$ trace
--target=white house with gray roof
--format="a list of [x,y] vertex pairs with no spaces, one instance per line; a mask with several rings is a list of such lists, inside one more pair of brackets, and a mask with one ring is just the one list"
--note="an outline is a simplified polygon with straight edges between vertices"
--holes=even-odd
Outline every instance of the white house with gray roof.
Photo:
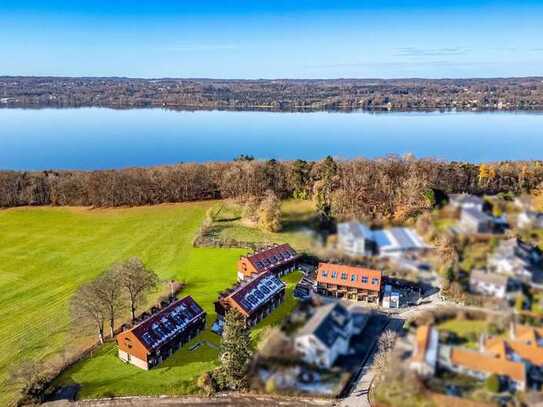
[[318,307],[315,313],[305,325],[298,332],[294,339],[295,347],[305,362],[323,368],[330,368],[339,356],[348,353],[350,339],[354,332],[353,319],[351,314],[347,308],[338,302]]
[[449,200],[450,204],[454,207],[463,210],[468,209],[472,209],[481,212],[483,211],[484,201],[482,198],[471,194],[461,193],[463,194],[449,194]]
[[357,222],[350,222],[346,223],[341,223],[337,225],[338,233],[338,246],[345,252],[354,256],[369,256],[374,254],[376,248],[373,233],[371,229],[365,225]]

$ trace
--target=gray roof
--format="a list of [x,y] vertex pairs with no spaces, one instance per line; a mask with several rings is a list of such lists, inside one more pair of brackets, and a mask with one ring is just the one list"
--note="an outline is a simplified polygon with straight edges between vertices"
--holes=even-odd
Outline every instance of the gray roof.
[[342,304],[338,302],[319,307],[311,318],[298,333],[298,336],[311,335],[315,336],[324,344],[328,347],[332,347],[338,337],[346,337],[347,333],[345,331],[351,317],[349,312]]
[[372,240],[373,238],[373,233],[371,229],[367,226],[363,224],[356,222],[352,221],[347,223],[342,223],[338,225],[338,232],[341,234],[349,234],[356,238],[360,238]]
[[480,282],[494,285],[495,286],[503,286],[507,285],[508,277],[504,275],[483,270],[473,270],[470,274],[470,283]]
[[448,199],[452,202],[460,205],[465,204],[474,204],[476,205],[483,204],[483,200],[481,197],[474,195],[462,193],[463,194],[450,194]]
[[462,212],[462,217],[468,217],[479,222],[487,222],[492,221],[492,217],[485,213],[472,208],[467,208],[469,209],[463,209]]

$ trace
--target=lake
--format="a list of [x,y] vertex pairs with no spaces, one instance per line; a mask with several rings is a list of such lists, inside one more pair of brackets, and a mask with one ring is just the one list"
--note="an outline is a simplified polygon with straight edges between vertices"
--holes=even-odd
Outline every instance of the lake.
[[116,110],[101,108],[80,108],[76,109],[0,109],[0,168],[21,170],[60,169],[96,169],[221,160],[230,160],[241,154],[253,155],[258,158],[295,159],[318,159],[328,155],[340,158],[364,157],[371,158],[394,154],[412,153],[417,157],[428,157],[475,162],[486,161],[528,159],[543,159],[543,114],[531,113],[463,113],[416,112],[412,113],[324,112],[298,113],[208,111],[176,111],[157,109]]

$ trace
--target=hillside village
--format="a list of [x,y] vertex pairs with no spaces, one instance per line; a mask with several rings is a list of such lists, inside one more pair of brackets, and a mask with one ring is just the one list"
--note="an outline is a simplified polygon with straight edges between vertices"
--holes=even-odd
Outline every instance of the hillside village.
[[[416,405],[439,405],[460,400],[481,405],[538,402],[543,383],[543,268],[541,214],[535,211],[528,197],[451,194],[443,204],[406,225],[372,225],[350,219],[338,223],[325,238],[309,235],[313,243],[300,252],[288,243],[259,243],[257,248],[240,256],[236,266],[229,271],[236,283],[225,287],[216,295],[212,320],[196,295],[184,295],[182,283],[161,299],[159,303],[120,326],[115,336],[115,352],[127,369],[157,370],[181,349],[190,353],[207,347],[218,354],[218,367],[204,373],[198,380],[199,390],[209,395],[232,389],[287,397],[301,396],[340,400],[340,405],[401,405]],[[80,387],[63,380],[62,375],[46,391],[48,400],[76,397]],[[244,354],[244,361],[225,357],[228,346]],[[249,332],[269,322],[268,328],[251,338]]]

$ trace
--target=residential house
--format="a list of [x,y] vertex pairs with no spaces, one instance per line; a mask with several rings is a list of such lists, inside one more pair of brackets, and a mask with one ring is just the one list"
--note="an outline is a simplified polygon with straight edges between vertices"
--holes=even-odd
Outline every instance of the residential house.
[[541,250],[536,247],[526,243],[519,239],[515,238],[507,240],[501,241],[497,248],[487,257],[487,267],[491,270],[495,272],[517,277],[525,281],[531,281],[535,272],[541,270],[541,263],[543,259]]
[[301,256],[288,244],[276,245],[278,244],[256,251],[250,255],[242,256],[238,263],[238,279],[241,280],[262,273],[269,271],[273,272],[278,277],[293,271],[296,267]]
[[246,321],[248,328],[254,326],[272,312],[277,306],[283,302],[285,294],[285,285],[271,270],[257,275],[250,279],[246,279],[235,286],[231,289],[220,294],[218,301],[215,302],[215,308],[218,318],[213,329],[216,332],[222,332],[222,328],[226,311],[230,309],[235,309],[243,315]]
[[474,208],[469,208],[461,210],[461,215],[459,225],[460,229],[465,233],[474,234],[484,234],[493,233],[495,229],[495,223],[493,218],[484,212]]
[[529,210],[525,210],[527,211],[520,212],[517,217],[517,227],[521,229],[536,228],[543,228],[543,213]]
[[323,368],[330,368],[334,363],[339,355],[347,354],[349,349],[349,343],[353,330],[353,321],[350,313],[345,306],[338,302],[322,306],[317,308],[314,314],[304,326],[297,333],[294,340],[295,348],[300,354],[303,360],[308,363]]
[[513,293],[518,291],[518,285],[509,276],[485,270],[472,270],[470,274],[469,286],[471,292],[494,297],[501,299],[505,299],[511,297]]
[[444,352],[440,352],[440,366],[457,373],[473,377],[479,380],[484,380],[490,376],[495,374],[507,381],[511,389],[522,391],[526,388],[527,380],[527,370],[525,364],[520,361],[515,361],[497,357],[493,353],[487,352],[483,352],[456,347],[442,347],[446,354],[444,357]]
[[358,267],[327,263],[320,263],[316,272],[315,286],[314,287],[317,292],[321,294],[358,301],[378,302],[381,290],[382,276],[381,271]]
[[431,377],[435,374],[438,360],[439,340],[439,332],[431,325],[424,325],[417,328],[414,344],[414,351],[410,363],[410,368],[416,372],[420,376],[426,378]]
[[449,203],[454,207],[461,210],[472,209],[482,213],[484,206],[484,200],[480,197],[474,195],[462,193],[463,194],[449,194]]
[[375,254],[377,249],[375,240],[374,239],[373,231],[365,225],[357,222],[351,222],[347,223],[341,223],[337,225],[338,237],[338,245],[341,250],[348,254],[355,256],[370,256]]
[[194,337],[205,328],[206,320],[206,312],[189,296],[173,302],[130,329],[124,331],[117,335],[118,355],[121,360],[147,370],[157,365]]

